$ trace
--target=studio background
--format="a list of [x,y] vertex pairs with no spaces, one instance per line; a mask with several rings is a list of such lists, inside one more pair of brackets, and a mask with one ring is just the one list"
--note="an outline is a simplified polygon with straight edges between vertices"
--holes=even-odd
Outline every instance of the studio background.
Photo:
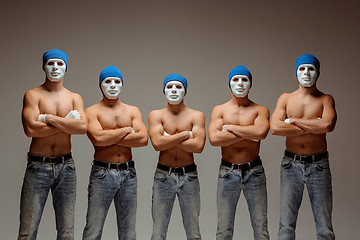
[[[16,239],[18,230],[20,194],[30,140],[23,132],[21,121],[22,98],[26,91],[42,84],[46,78],[42,68],[42,53],[55,47],[64,51],[69,55],[68,69],[64,81],[64,86],[82,96],[86,108],[101,100],[102,95],[98,85],[98,77],[102,69],[109,65],[116,65],[124,75],[124,84],[120,100],[128,104],[137,106],[141,111],[147,127],[149,111],[166,107],[166,101],[162,93],[162,82],[165,76],[175,72],[188,78],[188,92],[185,98],[185,105],[205,113],[207,130],[212,108],[227,101],[231,96],[227,78],[230,69],[243,63],[253,73],[253,85],[248,97],[259,104],[267,106],[272,114],[278,98],[282,93],[296,90],[298,86],[295,74],[295,60],[300,54],[311,53],[318,57],[321,63],[321,74],[317,84],[319,89],[335,97],[338,120],[334,133],[328,134],[328,146],[332,173],[334,199],[333,224],[337,240],[358,239],[358,229],[360,208],[358,140],[360,116],[359,109],[359,76],[360,30],[359,3],[355,1],[265,1],[161,0],[49,1],[0,1],[0,69],[1,73],[0,90],[1,127],[0,208],[0,239]],[[215,239],[217,219],[216,196],[218,167],[220,163],[220,148],[211,146],[207,140],[203,153],[194,155],[198,166],[201,191],[200,229],[204,240]],[[149,146],[133,149],[138,181],[137,235],[140,240],[150,239],[152,229],[151,208],[152,183],[158,155],[149,141]],[[269,135],[261,144],[261,153],[267,177],[269,231],[272,239],[277,239],[279,215],[280,177],[280,161],[285,147],[285,138]],[[73,154],[77,170],[77,196],[75,222],[75,239],[81,239],[87,208],[87,187],[93,153],[93,148],[86,135],[72,136]],[[298,220],[297,240],[316,239],[315,226],[308,198],[305,192]],[[237,209],[234,239],[253,239],[247,206],[242,193]],[[50,194],[39,227],[38,240],[56,239],[55,221]],[[185,236],[178,204],[176,200],[168,232],[168,240],[184,240]],[[103,240],[117,239],[115,212],[112,204],[105,224]]]

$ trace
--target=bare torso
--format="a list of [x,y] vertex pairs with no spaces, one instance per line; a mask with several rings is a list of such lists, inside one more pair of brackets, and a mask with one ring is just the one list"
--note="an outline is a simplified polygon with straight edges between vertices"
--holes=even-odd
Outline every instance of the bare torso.
[[103,161],[114,163],[120,163],[132,160],[132,156],[131,147],[138,147],[147,145],[148,137],[146,128],[142,120],[141,114],[138,108],[128,105],[117,100],[109,100],[104,97],[102,101],[86,109],[86,113],[88,117],[88,130],[87,134],[94,146],[95,151],[94,156],[94,160]]
[[[289,94],[288,99],[286,106],[286,110],[287,118],[315,119],[322,117],[323,111],[323,106],[321,97],[325,95],[314,96],[310,95],[304,96],[294,93]],[[308,133],[306,134],[292,137],[290,136],[286,138],[286,149],[294,153],[301,155],[311,155],[325,152],[327,149],[326,134],[316,134]]]
[[[287,150],[299,155],[312,155],[322,153],[327,151],[326,133],[333,131],[335,127],[337,117],[335,109],[335,103],[333,98],[329,95],[323,93],[318,90],[314,84],[311,88],[306,88],[299,85],[299,89],[291,93],[285,93],[281,95],[278,101],[271,120],[271,130],[274,135],[286,136],[286,148]],[[283,122],[287,119],[290,122]]]
[[[204,125],[205,123],[205,119],[203,113],[184,106],[182,110],[175,113],[166,108],[159,110],[152,111],[149,116],[149,124],[150,136],[154,145],[157,145],[157,142],[166,142],[162,145],[166,145],[168,140],[164,136],[164,131],[170,135],[169,141],[178,141],[178,143],[160,150],[159,157],[159,163],[171,167],[182,167],[190,165],[194,162],[193,152],[201,152],[204,146],[206,134]],[[187,131],[192,131],[194,138],[190,140]],[[159,140],[161,137],[163,141]]]
[[[257,118],[260,105],[253,103],[247,106],[237,106],[229,102],[221,105],[223,120],[223,125],[233,125],[246,126],[253,125],[256,118]],[[248,162],[255,160],[259,153],[260,147],[260,141],[256,141],[245,139],[241,141],[228,146],[221,146],[222,159],[228,162],[234,163],[236,164]]]
[[[38,106],[39,114],[52,114],[61,117],[65,117],[70,111],[74,110],[74,93],[71,92],[64,88],[60,91],[52,92],[53,91],[48,91],[42,86],[41,86],[34,89],[30,90],[32,95],[36,96],[37,101],[34,104]],[[71,135],[64,132],[59,132],[49,136],[41,137],[33,137],[31,143],[29,152],[33,154],[49,157],[54,157],[63,155],[68,154],[71,150]],[[38,114],[35,116],[37,120]]]

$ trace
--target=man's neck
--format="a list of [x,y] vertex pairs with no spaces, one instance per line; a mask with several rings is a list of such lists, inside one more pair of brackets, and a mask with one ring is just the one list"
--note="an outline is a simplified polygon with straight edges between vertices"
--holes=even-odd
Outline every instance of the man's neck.
[[64,88],[63,85],[63,79],[62,79],[58,82],[51,82],[47,77],[43,85],[46,90],[51,91],[59,91],[63,89]]
[[186,108],[186,106],[184,104],[183,99],[179,104],[173,105],[172,106],[169,102],[167,108],[170,112],[171,112],[175,114],[177,114]]
[[317,93],[318,91],[317,86],[316,88],[316,83],[310,87],[305,87],[300,84],[299,83],[299,87],[298,91],[300,94],[307,95],[313,95]]
[[106,97],[104,95],[102,101],[106,106],[113,107],[120,105],[122,103],[119,100],[119,98],[115,99],[109,99]]
[[233,93],[232,96],[231,102],[232,102],[237,105],[240,106],[244,106],[248,105],[251,101],[248,99],[248,95],[246,95],[246,96],[242,98],[243,97],[236,97]]

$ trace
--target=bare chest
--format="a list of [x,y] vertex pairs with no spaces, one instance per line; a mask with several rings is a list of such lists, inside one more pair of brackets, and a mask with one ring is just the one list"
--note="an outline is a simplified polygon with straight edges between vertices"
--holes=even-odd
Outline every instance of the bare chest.
[[171,114],[164,116],[162,120],[162,124],[165,131],[171,135],[172,134],[178,133],[183,131],[187,131],[191,130],[193,125],[193,121],[194,121],[191,115],[190,114],[174,115],[169,115]]
[[115,129],[123,127],[131,126],[132,118],[131,114],[127,110],[123,109],[105,109],[107,110],[103,110],[99,111],[98,115],[98,119],[104,130],[105,129]]
[[254,124],[254,122],[258,114],[258,112],[254,109],[226,109],[223,113],[223,121],[225,125],[228,124],[244,126],[246,126]]
[[74,109],[72,97],[67,94],[46,94],[40,97],[39,106],[40,113],[45,114],[53,114],[57,116],[64,117],[71,111]]
[[304,98],[297,97],[295,98],[289,99],[289,100],[286,106],[286,113],[288,118],[294,117],[295,118],[301,118],[310,119],[317,118],[322,116],[323,108],[322,100],[314,97],[310,97]]

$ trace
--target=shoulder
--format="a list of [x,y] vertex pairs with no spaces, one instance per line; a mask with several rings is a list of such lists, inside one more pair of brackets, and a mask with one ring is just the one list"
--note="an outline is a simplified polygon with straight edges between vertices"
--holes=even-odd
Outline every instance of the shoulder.
[[266,106],[258,104],[255,103],[255,106],[259,113],[269,113],[269,110]]
[[149,116],[149,120],[152,120],[161,119],[164,114],[164,110],[162,109],[158,110],[154,110],[150,112],[148,118]]
[[41,93],[41,87],[39,87],[41,86],[37,87],[33,89],[26,91],[24,95],[24,101],[37,101],[35,100],[40,99]]
[[334,105],[335,103],[335,101],[333,97],[329,94],[323,94],[321,97],[321,98],[323,102],[324,103]]
[[85,111],[87,115],[90,114],[90,115],[101,111],[100,103],[96,103],[98,104],[95,104],[85,109]]

